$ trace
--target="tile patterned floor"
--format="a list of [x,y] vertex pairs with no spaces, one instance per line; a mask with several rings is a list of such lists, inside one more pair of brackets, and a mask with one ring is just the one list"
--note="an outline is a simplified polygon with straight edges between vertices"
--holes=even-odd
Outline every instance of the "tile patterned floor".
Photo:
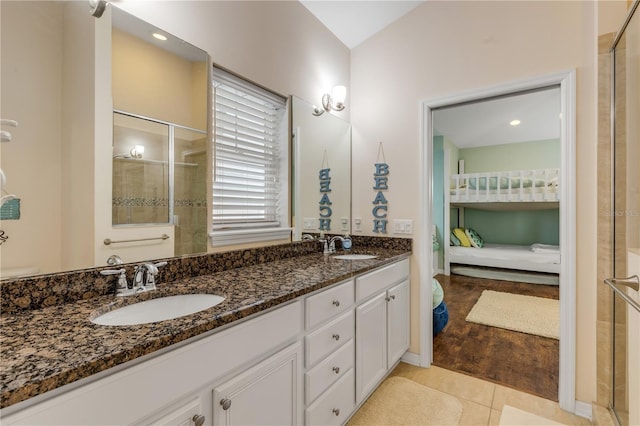
[[405,363],[401,363],[392,371],[391,376],[401,376],[431,388],[444,392],[457,398],[463,403],[463,413],[459,424],[463,426],[486,425],[498,425],[503,406],[508,405],[566,425],[593,425],[588,419],[577,416],[562,410],[556,402],[480,379],[439,367],[433,366],[427,369],[410,365]]

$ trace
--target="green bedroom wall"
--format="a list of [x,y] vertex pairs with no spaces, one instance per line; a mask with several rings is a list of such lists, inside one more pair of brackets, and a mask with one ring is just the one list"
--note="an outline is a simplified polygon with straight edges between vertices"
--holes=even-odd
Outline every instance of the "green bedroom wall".
[[525,245],[536,243],[559,245],[559,209],[532,211],[485,211],[465,208],[465,226],[475,229],[485,241],[491,243],[514,244]]
[[558,168],[560,167],[560,142],[557,138],[552,140],[546,140],[480,147],[476,148],[464,148],[459,150],[459,156],[461,160],[465,160],[465,173],[487,172],[503,170]]
[[442,136],[434,136],[433,141],[433,156],[432,173],[433,197],[432,201],[433,215],[433,222],[437,229],[437,240],[439,244],[438,268],[443,268],[443,240],[444,218],[444,145],[444,141]]
[[448,233],[443,233],[444,225],[444,172],[445,150],[449,151],[449,163],[451,172],[456,174],[459,155],[459,149],[450,141],[442,136],[434,136],[433,141],[433,161],[432,168],[433,178],[432,182],[433,188],[433,222],[436,226],[437,230],[437,240],[439,244],[438,269],[444,269],[444,243],[449,244]]

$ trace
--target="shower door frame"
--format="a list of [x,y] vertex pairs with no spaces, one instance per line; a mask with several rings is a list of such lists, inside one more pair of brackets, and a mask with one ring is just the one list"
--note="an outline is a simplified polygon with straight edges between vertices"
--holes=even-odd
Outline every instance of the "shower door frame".
[[[623,23],[616,35],[609,51],[610,57],[610,116],[611,164],[611,206],[614,214],[611,214],[612,237],[612,270],[610,276],[615,277],[617,272],[616,263],[616,213],[616,181],[615,177],[616,147],[616,49],[640,4],[640,0],[635,0],[631,6]],[[616,304],[617,296],[614,291],[612,298],[612,316],[611,331],[612,335],[611,356],[611,387],[609,409],[611,413],[618,425],[622,425],[620,415],[616,409],[616,358],[615,354],[616,346]],[[625,309],[630,309],[631,307],[625,305]],[[629,392],[627,387],[624,392]],[[623,304],[624,300],[620,299]],[[626,250],[624,255],[626,258]]]

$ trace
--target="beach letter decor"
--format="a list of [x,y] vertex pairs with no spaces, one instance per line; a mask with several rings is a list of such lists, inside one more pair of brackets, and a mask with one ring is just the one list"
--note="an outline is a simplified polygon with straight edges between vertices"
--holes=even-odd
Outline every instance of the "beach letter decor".
[[332,211],[331,207],[332,203],[329,198],[329,194],[331,191],[330,185],[331,181],[330,174],[330,168],[320,169],[319,175],[320,187],[320,192],[322,196],[319,203],[319,231],[330,231],[330,226]]
[[374,181],[375,183],[373,189],[378,191],[373,202],[374,206],[372,210],[373,220],[373,232],[378,233],[386,233],[387,217],[387,211],[388,203],[382,191],[384,190],[388,190],[388,181],[389,167],[387,163],[375,163]]

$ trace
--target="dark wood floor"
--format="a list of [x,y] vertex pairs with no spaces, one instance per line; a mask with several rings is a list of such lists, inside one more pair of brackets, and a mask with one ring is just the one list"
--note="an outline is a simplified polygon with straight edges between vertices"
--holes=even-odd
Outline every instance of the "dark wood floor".
[[508,282],[455,275],[448,276],[438,275],[436,277],[443,287],[445,296],[444,300],[449,314],[449,322],[441,332],[434,337],[434,365],[463,373],[558,402],[559,340],[548,338],[468,322],[464,319],[485,289],[535,296],[559,299],[559,290],[557,286]]

